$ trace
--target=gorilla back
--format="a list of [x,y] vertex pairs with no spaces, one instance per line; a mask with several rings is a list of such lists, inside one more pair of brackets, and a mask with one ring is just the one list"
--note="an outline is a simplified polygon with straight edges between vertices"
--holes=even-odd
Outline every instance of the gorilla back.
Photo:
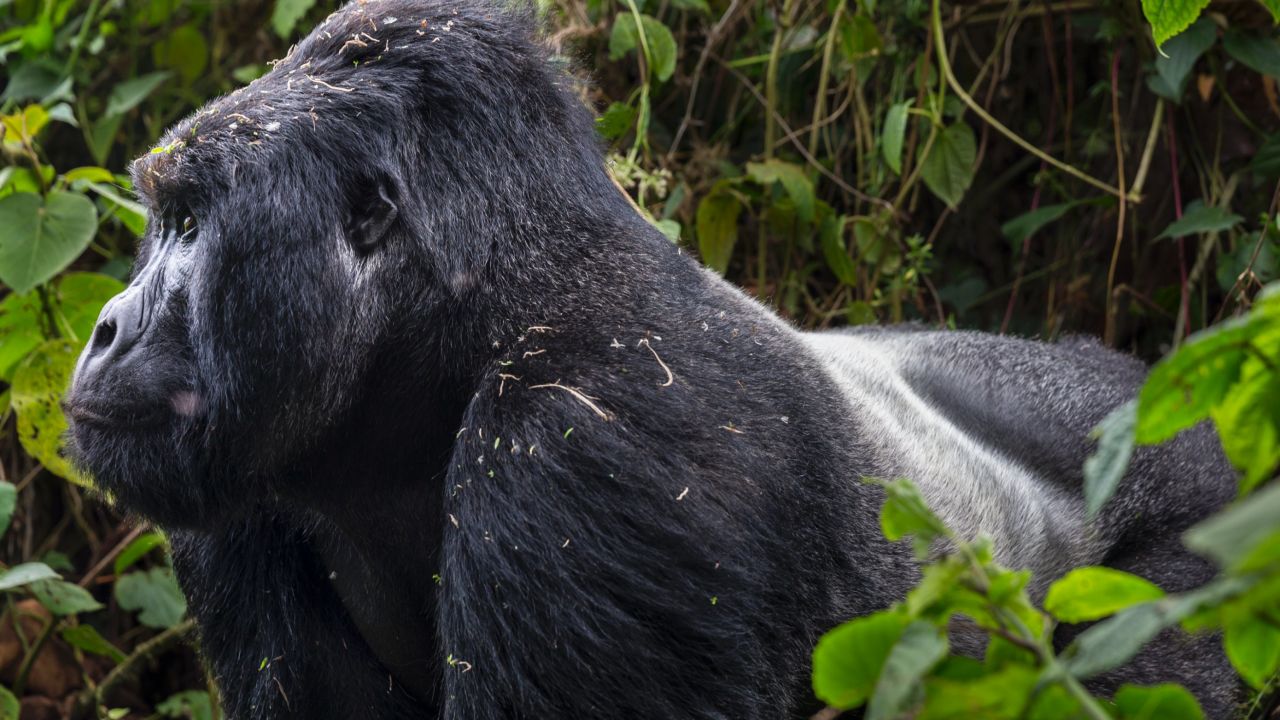
[[[232,718],[786,718],[812,711],[807,657],[823,630],[898,600],[919,575],[906,548],[884,542],[878,530],[879,490],[859,478],[909,474],[955,527],[992,534],[1008,562],[1030,567],[1045,581],[1080,563],[1102,562],[1135,571],[1176,590],[1205,578],[1210,569],[1178,549],[1177,534],[1231,496],[1231,474],[1203,429],[1137,458],[1116,499],[1096,524],[1084,525],[1079,487],[1088,429],[1137,388],[1144,371],[1136,362],[1088,343],[1047,345],[974,334],[893,330],[803,335],[690,259],[635,214],[607,177],[588,112],[533,38],[530,18],[497,1],[365,0],[337,11],[262,78],[178,123],[132,170],[151,219],[130,287],[105,308],[67,399],[78,461],[122,504],[169,529],[177,572],[202,631],[202,645]],[[1188,682],[1214,713],[1230,703],[1230,671],[1208,643],[1169,636],[1111,680]]]

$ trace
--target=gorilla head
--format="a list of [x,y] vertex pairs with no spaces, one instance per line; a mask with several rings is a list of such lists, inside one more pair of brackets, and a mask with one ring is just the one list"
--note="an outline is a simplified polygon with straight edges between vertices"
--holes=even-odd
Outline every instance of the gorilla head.
[[[78,366],[67,403],[75,455],[101,486],[132,509],[170,526],[211,523],[266,493],[328,435],[340,431],[366,396],[375,364],[395,367],[399,384],[417,394],[466,370],[468,353],[483,342],[467,325],[493,288],[527,279],[539,257],[536,227],[548,217],[567,217],[561,197],[603,198],[612,192],[592,143],[589,115],[533,42],[529,17],[482,3],[355,2],[334,14],[264,77],[201,110],[171,129],[154,150],[133,163],[134,184],[151,213],[130,287],[108,304]],[[532,264],[497,272],[489,262],[500,239],[503,253],[520,253]]]

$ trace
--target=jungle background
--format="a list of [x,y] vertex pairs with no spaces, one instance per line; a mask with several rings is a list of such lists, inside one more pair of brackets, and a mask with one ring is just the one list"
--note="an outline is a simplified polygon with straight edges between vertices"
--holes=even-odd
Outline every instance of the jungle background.
[[[1182,347],[1137,403],[1110,418],[1089,476],[1091,503],[1104,501],[1135,443],[1159,442],[1189,423],[1211,418],[1241,474],[1241,501],[1228,521],[1187,540],[1222,564],[1224,586],[1161,621],[1218,632],[1243,681],[1241,717],[1272,718],[1280,642],[1280,504],[1272,479],[1280,456],[1280,303],[1258,299],[1280,269],[1280,51],[1277,0],[539,0],[550,46],[579,77],[616,181],[667,236],[804,328],[903,321],[1051,339],[1082,333],[1153,362]],[[217,694],[192,650],[192,624],[166,559],[163,534],[111,508],[63,457],[58,398],[102,304],[126,282],[146,211],[131,199],[129,161],[152,150],[163,129],[208,100],[251,82],[335,5],[312,0],[0,0],[0,118],[3,124],[0,214],[0,717],[216,718]],[[1078,576],[1084,610],[1070,608],[1071,582],[1041,610],[1026,601],[1019,574],[993,566],[988,549],[959,543],[961,566],[936,565],[950,584],[972,589],[1004,648],[975,667],[946,656],[944,619],[962,603],[921,596],[875,628],[844,628],[850,647],[883,646],[879,664],[853,672],[819,661],[814,684],[832,715],[870,700],[869,717],[1196,717],[1179,688],[1142,689],[1094,703],[1079,688],[1088,648],[1056,658],[1035,623],[1092,621],[1174,602],[1128,578]],[[891,485],[885,534],[932,539],[947,535],[905,485]],[[893,698],[878,681],[895,677],[918,690]],[[1024,685],[1019,706],[992,699]],[[1048,713],[1045,686],[1066,693]],[[835,632],[826,650],[841,652]]]

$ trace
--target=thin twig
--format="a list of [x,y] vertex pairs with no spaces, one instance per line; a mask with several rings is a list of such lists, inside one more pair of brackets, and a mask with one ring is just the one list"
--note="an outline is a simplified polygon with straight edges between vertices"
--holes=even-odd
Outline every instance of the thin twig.
[[569,386],[563,385],[558,381],[556,382],[529,386],[530,389],[556,388],[567,391],[576,399],[583,403],[602,419],[608,421],[611,416],[593,402],[594,398],[589,397],[579,390]]
[[667,374],[667,380],[663,383],[659,384],[659,387],[667,387],[673,385],[674,377],[672,371],[667,365],[659,356],[647,339],[641,339],[638,344],[647,347],[653,355],[655,359],[661,366]]

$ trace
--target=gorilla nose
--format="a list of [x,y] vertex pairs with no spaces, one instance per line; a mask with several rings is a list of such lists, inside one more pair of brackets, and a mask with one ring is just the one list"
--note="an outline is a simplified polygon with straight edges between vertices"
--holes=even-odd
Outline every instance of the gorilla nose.
[[143,316],[143,305],[140,293],[127,291],[109,301],[102,310],[85,353],[85,359],[97,363],[111,362],[118,359],[128,352],[142,334]]

